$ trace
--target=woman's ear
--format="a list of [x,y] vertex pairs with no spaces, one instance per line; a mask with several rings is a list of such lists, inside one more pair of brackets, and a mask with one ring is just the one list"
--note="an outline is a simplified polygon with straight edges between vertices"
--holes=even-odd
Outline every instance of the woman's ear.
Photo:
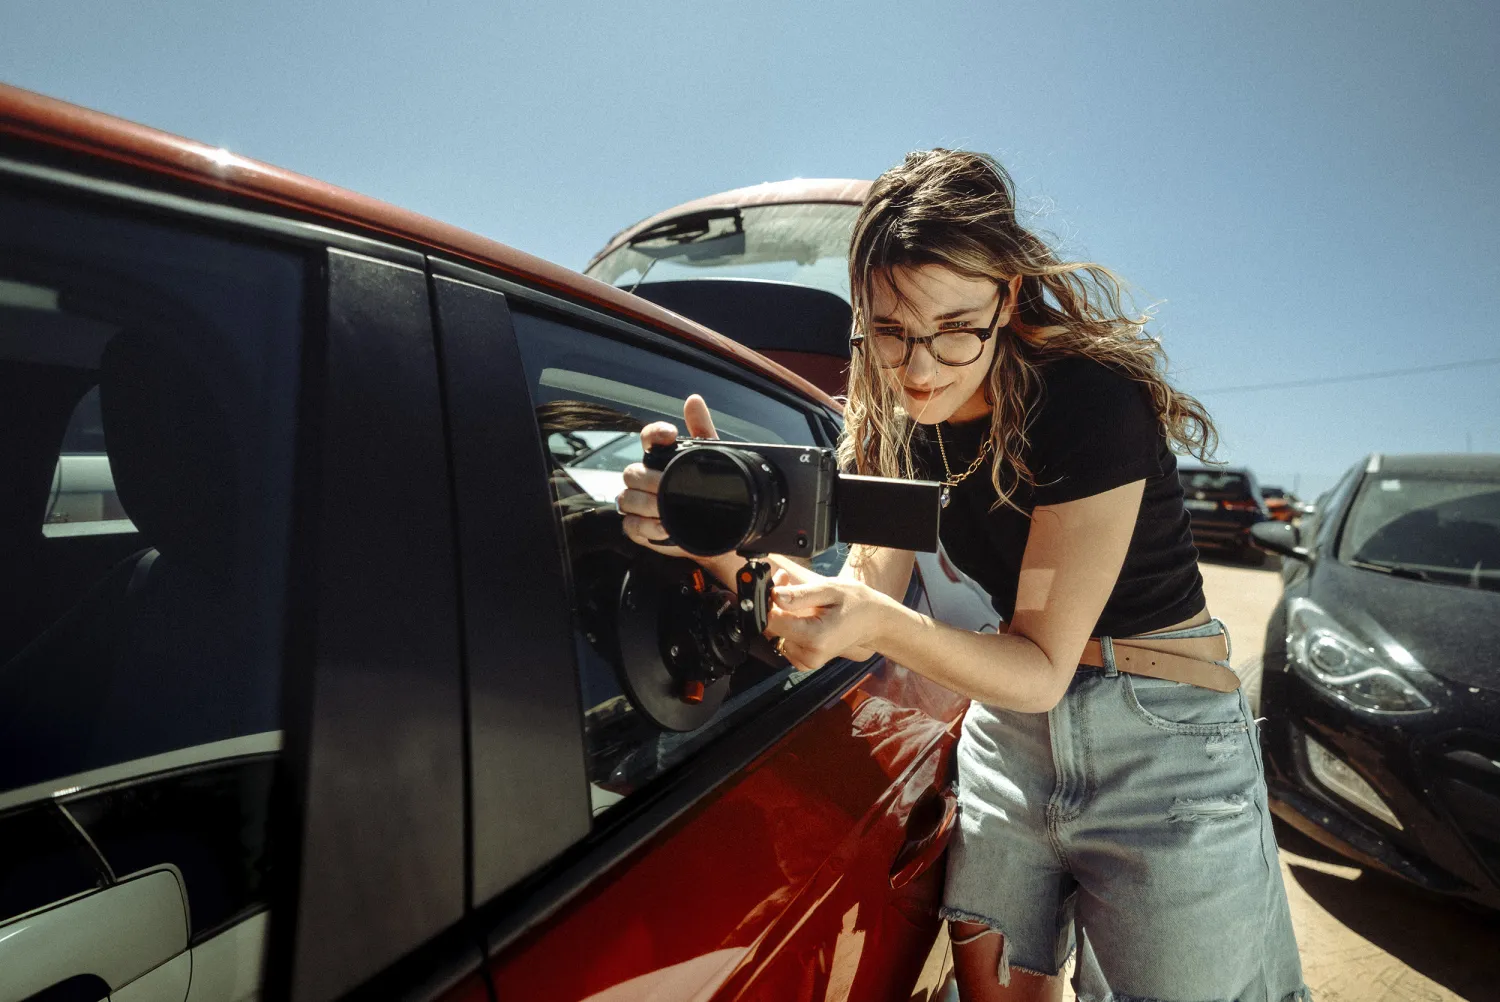
[[[1019,294],[1022,282],[1022,276],[1016,275],[1007,280],[1005,297],[1008,305],[1004,312],[1007,324],[1015,316],[1019,303]],[[1005,327],[1006,323],[998,326]]]

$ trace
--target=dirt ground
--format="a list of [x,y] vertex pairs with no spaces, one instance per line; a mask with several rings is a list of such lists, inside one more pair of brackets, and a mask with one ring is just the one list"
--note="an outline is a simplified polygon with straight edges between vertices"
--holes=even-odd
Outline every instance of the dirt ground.
[[[1318,1002],[1489,1002],[1500,999],[1500,916],[1472,911],[1460,904],[1424,896],[1413,889],[1347,861],[1286,826],[1278,826],[1282,868],[1302,956],[1305,977]],[[1210,610],[1227,623],[1232,635],[1234,665],[1246,683],[1254,705],[1258,705],[1261,657],[1267,618],[1282,589],[1274,560],[1261,570],[1235,564],[1204,561],[1202,567]]]

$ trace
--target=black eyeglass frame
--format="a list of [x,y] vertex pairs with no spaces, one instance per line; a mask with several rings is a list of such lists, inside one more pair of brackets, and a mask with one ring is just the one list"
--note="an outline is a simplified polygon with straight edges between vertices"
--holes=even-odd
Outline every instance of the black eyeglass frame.
[[[915,345],[922,344],[926,346],[929,354],[937,363],[953,367],[960,367],[973,364],[982,356],[985,343],[995,336],[999,315],[1003,310],[1010,292],[1008,283],[1002,283],[999,287],[999,300],[994,314],[985,329],[962,329],[942,331],[922,336],[901,336],[906,348],[900,362],[888,365],[882,362],[877,354],[874,359],[877,366],[886,369],[900,369],[909,363]],[[939,357],[933,349],[933,342],[939,337],[957,333],[972,333],[980,340],[979,352],[971,359],[965,362],[949,362]],[[871,335],[859,334],[851,337],[850,342],[852,348],[863,348],[869,338],[889,335]]]

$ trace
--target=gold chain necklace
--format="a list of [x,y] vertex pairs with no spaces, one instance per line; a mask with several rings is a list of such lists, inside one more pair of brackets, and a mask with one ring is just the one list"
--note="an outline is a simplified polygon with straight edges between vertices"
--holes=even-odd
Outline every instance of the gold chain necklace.
[[951,499],[951,490],[972,474],[983,464],[991,448],[991,441],[987,436],[982,444],[978,455],[968,468],[962,473],[955,476],[949,464],[941,432],[941,422],[934,426],[946,477],[942,482],[942,489],[940,495],[940,506],[946,509]]

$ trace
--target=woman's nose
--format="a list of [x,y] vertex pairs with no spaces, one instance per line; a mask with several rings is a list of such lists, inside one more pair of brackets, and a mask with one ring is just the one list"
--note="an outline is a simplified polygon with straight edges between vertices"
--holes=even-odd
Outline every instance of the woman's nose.
[[937,363],[931,352],[930,346],[925,342],[912,345],[911,353],[906,366],[907,383],[927,382],[935,374]]

